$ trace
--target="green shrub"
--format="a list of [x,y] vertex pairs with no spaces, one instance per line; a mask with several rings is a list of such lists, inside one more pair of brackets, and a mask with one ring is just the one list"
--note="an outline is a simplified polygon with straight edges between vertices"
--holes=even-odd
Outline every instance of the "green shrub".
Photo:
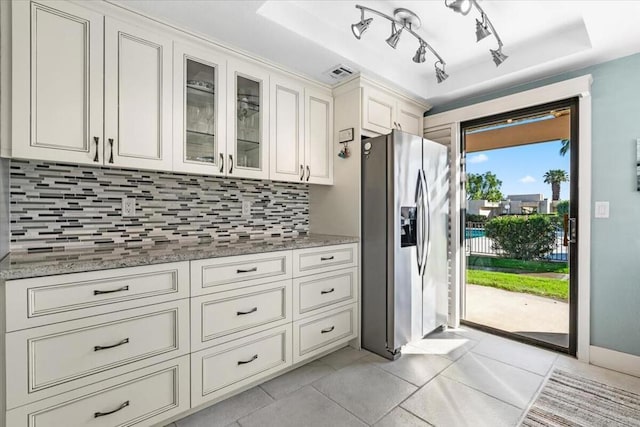
[[548,215],[530,215],[528,216],[503,216],[492,219],[485,224],[486,236],[493,239],[493,249],[505,257],[523,260],[532,260],[544,258],[553,251],[556,240],[556,226]]
[[487,216],[482,215],[478,214],[466,214],[466,222],[481,222],[483,223],[487,221],[488,220]]

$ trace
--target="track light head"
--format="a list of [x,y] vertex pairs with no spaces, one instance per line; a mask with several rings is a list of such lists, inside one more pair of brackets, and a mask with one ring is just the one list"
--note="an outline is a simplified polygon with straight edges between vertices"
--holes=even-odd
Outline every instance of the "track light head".
[[397,30],[395,22],[392,22],[392,32],[389,38],[386,39],[387,44],[393,48],[395,49],[396,48],[400,38],[401,32],[402,34],[403,27],[398,28]]
[[495,49],[490,49],[490,52],[493,60],[497,67],[498,66],[500,65],[509,57],[502,52],[502,48],[501,45],[498,49],[494,50]]
[[412,57],[413,62],[418,63],[423,63],[425,62],[426,48],[424,44],[420,42],[420,45],[415,54],[413,58]]
[[360,40],[362,35],[368,28],[373,19],[374,18],[370,18],[364,19],[364,15],[359,22],[351,25],[351,28],[353,33],[356,38],[356,39]]
[[445,71],[444,69],[444,65],[445,64],[441,63],[441,68],[438,67],[438,61],[435,65],[435,70],[437,82],[439,84],[445,81],[449,76]]
[[486,23],[486,19],[484,14],[482,14],[482,23],[480,20],[476,19],[476,32],[477,42],[481,41],[483,39],[492,34]]
[[445,5],[454,11],[463,15],[467,15],[471,9],[473,4],[473,0],[455,0],[448,2],[445,0]]

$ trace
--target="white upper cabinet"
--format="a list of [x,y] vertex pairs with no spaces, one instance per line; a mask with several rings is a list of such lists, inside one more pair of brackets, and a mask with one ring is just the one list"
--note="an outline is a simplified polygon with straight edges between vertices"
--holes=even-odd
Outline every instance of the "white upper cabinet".
[[106,163],[118,166],[164,170],[172,170],[172,103],[171,99],[172,71],[172,41],[169,37],[107,17],[105,21],[105,152]]
[[313,184],[333,185],[333,99],[329,94],[303,86],[303,84],[295,80],[271,76],[270,142],[271,146],[270,179],[292,182],[303,182]]
[[406,102],[398,101],[397,106],[397,114],[396,118],[397,128],[403,131],[414,135],[421,136],[423,135],[423,117],[424,111],[422,108]]
[[366,85],[362,87],[362,128],[369,131],[379,134],[389,134],[393,128],[415,135],[422,136],[423,132],[422,125],[422,119],[425,108],[415,103],[408,102],[397,96],[376,87]]
[[236,59],[228,61],[227,94],[227,176],[261,179],[269,179],[269,77],[267,69]]
[[174,91],[173,160],[173,169],[177,171],[216,175],[224,175],[226,171],[226,88],[226,59],[212,51],[198,46],[179,43],[174,43],[174,52],[173,87]]
[[103,58],[103,16],[75,4],[67,2],[49,1],[45,3],[13,1],[12,47],[12,157],[90,164],[102,163],[103,125],[103,82],[102,78]]
[[393,96],[375,88],[366,86],[362,88],[362,128],[380,134],[386,134],[395,128],[396,114],[396,100]]
[[270,98],[271,103],[270,114],[270,179],[293,182],[298,181],[303,181],[305,177],[305,159],[304,155],[305,143],[304,127],[305,123],[304,96],[304,87],[299,83],[293,80],[272,76]]
[[305,89],[305,169],[306,174],[305,181],[314,184],[318,184],[333,185],[333,152],[334,148],[333,139],[333,99],[330,95],[311,89]]

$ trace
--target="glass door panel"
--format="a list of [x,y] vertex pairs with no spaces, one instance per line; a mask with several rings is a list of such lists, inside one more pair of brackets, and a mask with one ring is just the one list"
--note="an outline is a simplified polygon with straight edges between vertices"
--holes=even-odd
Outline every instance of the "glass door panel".
[[236,88],[237,92],[236,139],[236,166],[240,168],[261,169],[261,157],[262,115],[261,82],[237,75]]
[[186,59],[185,94],[186,105],[185,112],[185,160],[189,162],[205,163],[214,165],[217,161],[217,141],[215,133],[216,129],[217,114],[216,95],[215,97],[216,68],[210,65],[200,63],[191,59]]

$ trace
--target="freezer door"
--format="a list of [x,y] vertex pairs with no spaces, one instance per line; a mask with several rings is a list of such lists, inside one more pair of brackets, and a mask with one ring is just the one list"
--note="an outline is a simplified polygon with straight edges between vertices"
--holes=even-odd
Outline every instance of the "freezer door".
[[446,325],[448,318],[448,235],[449,209],[449,172],[448,151],[446,147],[438,143],[424,139],[423,144],[423,169],[427,188],[426,207],[428,230],[425,243],[426,251],[426,263],[422,279],[423,283],[422,302],[422,336],[426,335],[441,326]]
[[[422,281],[419,272],[419,260],[417,252],[421,231],[417,224],[419,212],[420,188],[422,160],[422,138],[399,131],[393,131],[389,154],[388,191],[387,198],[389,205],[388,240],[389,244],[387,292],[388,298],[388,315],[387,331],[388,347],[395,350],[420,336],[422,332]],[[407,234],[415,232],[415,238],[407,239]]]

